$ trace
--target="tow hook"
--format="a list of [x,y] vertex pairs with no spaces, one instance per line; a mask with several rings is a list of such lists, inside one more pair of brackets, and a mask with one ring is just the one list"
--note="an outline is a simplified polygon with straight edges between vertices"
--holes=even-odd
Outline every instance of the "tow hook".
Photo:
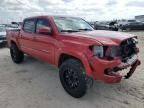
[[131,66],[130,70],[127,74],[127,75],[124,76],[125,79],[129,79],[132,75],[136,69],[137,66],[141,64],[140,60],[136,60],[134,64]]

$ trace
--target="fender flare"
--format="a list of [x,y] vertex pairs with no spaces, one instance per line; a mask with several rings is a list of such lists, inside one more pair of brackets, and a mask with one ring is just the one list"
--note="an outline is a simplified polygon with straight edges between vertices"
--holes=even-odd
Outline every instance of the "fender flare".
[[87,58],[85,54],[82,52],[75,53],[77,52],[71,50],[69,50],[71,51],[65,50],[67,51],[61,51],[58,56],[58,58],[56,62],[57,67],[60,59],[60,57],[63,53],[64,54],[74,57],[80,60],[84,67],[86,72],[87,76],[92,77],[93,77],[93,73]]

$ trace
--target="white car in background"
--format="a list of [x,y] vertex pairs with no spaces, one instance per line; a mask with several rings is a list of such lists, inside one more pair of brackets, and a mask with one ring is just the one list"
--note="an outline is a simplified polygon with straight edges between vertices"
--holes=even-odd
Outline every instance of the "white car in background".
[[0,25],[0,47],[5,46],[7,42],[6,39],[6,29],[4,25]]

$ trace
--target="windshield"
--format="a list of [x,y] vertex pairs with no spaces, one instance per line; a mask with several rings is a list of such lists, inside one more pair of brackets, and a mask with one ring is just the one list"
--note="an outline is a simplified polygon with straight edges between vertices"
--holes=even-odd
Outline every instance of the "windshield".
[[0,27],[0,32],[5,32],[5,30],[6,32],[5,27]]
[[88,31],[92,31],[93,29],[87,22],[80,18],[76,18],[66,17],[57,17],[53,19],[55,20],[54,21],[58,28],[60,32],[73,32]]

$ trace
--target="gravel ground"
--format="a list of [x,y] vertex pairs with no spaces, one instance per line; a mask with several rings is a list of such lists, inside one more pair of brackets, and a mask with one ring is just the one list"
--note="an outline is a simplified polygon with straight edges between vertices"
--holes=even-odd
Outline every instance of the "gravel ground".
[[42,62],[34,59],[30,57],[26,57],[24,63],[18,65],[13,63],[9,55],[9,49],[6,48],[0,49],[0,108],[69,108],[124,108],[144,108],[144,69],[143,65],[144,61],[144,32],[130,32],[139,36],[139,41],[140,53],[139,55],[142,62],[142,63],[131,78],[127,80],[122,80],[122,82],[118,84],[111,85],[105,84],[101,82],[95,81],[94,84],[93,88],[92,88],[88,91],[87,95],[82,98],[78,99],[76,99],[70,96],[65,92],[60,83],[58,74],[58,70],[56,69],[52,66]]

